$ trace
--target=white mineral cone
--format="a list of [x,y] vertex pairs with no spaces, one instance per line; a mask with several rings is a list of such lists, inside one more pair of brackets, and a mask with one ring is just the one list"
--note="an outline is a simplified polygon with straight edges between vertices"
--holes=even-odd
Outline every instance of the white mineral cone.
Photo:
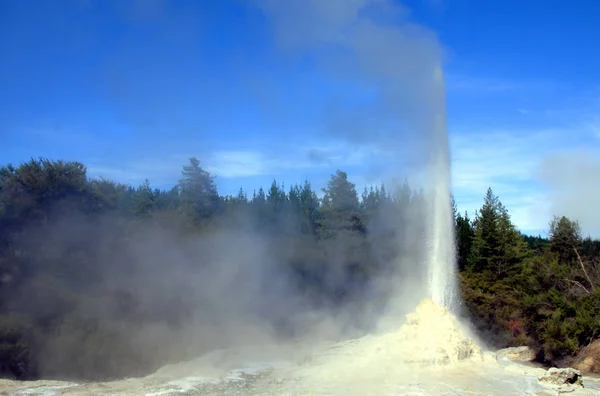
[[471,338],[467,335],[454,315],[449,312],[447,308],[429,299],[425,299],[417,306],[414,312],[407,314],[405,322],[398,332],[398,337],[406,353],[405,362],[426,365],[436,364],[443,365],[457,363],[466,359],[483,359],[482,351]]

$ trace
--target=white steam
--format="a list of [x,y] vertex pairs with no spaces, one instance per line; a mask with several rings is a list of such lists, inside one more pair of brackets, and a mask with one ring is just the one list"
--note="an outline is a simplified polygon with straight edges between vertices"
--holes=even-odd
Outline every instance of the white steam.
[[[439,303],[451,306],[455,299],[454,243],[450,197],[450,159],[446,126],[445,92],[442,71],[442,50],[436,36],[431,31],[408,21],[408,11],[393,1],[381,0],[292,0],[288,1],[256,0],[258,4],[273,23],[278,47],[287,55],[296,54],[307,56],[332,77],[354,86],[361,92],[375,93],[375,99],[357,106],[345,104],[343,98],[333,98],[324,115],[330,131],[334,136],[360,145],[368,143],[386,152],[397,153],[384,176],[398,180],[420,177],[417,183],[429,193],[429,208],[425,212],[425,220],[421,217],[413,221],[426,222],[430,229],[428,241],[421,247],[427,251],[428,290],[424,293]],[[404,255],[397,258],[399,266],[409,261],[418,259]]]
[[552,214],[560,216],[566,216],[574,220],[578,220],[584,233],[596,238],[600,236],[600,213],[597,209],[598,196],[600,192],[600,159],[588,151],[570,151],[550,155],[543,159],[538,170],[539,177],[547,189]]
[[431,162],[431,174],[434,191],[433,196],[433,205],[430,218],[431,230],[430,234],[431,244],[428,266],[430,291],[432,300],[454,310],[457,296],[456,289],[456,273],[453,216],[450,198],[451,187],[450,182],[450,159],[448,135],[446,128],[446,120],[444,94],[444,85],[442,71],[438,69],[434,77],[434,86],[438,91],[437,95],[440,97],[438,105],[434,107],[436,111],[433,115],[434,124],[432,128],[434,136],[432,141],[433,155]]

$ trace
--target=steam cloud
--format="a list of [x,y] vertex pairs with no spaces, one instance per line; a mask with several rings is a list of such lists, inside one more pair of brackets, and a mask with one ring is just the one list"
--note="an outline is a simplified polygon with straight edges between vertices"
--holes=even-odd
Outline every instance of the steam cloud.
[[287,2],[272,0],[254,0],[256,4],[264,11],[274,27],[275,41],[283,56],[306,55],[332,78],[351,85],[365,100],[358,104],[349,102],[338,96],[330,97],[330,104],[323,111],[324,121],[332,135],[357,144],[367,143],[376,145],[387,152],[399,153],[403,163],[411,162],[410,153],[418,152],[418,159],[422,163],[433,138],[432,117],[433,111],[444,107],[444,97],[433,78],[440,66],[442,51],[434,33],[407,20],[408,10],[394,2],[385,0],[335,0],[326,2],[294,0]]
[[[450,212],[449,157],[445,123],[445,100],[441,71],[442,51],[435,35],[430,31],[409,21],[408,10],[390,0],[252,0],[273,25],[274,41],[282,57],[306,57],[332,78],[350,86],[361,99],[358,104],[334,94],[323,112],[323,123],[328,126],[329,136],[359,146],[369,144],[388,156],[381,178],[391,180],[411,179],[411,183],[432,193],[429,207],[402,214],[382,213],[369,226],[369,238],[381,265],[387,269],[361,298],[340,311],[337,307],[319,305],[319,298],[290,281],[290,275],[279,263],[293,261],[295,254],[319,266],[321,257],[310,257],[300,236],[284,243],[269,233],[253,228],[250,219],[241,217],[229,224],[211,224],[210,235],[185,240],[166,226],[141,226],[121,235],[112,235],[114,220],[106,219],[106,226],[91,229],[74,215],[39,232],[39,239],[32,238],[22,243],[47,243],[57,258],[68,252],[72,243],[92,244],[95,252],[98,280],[103,281],[98,296],[108,292],[124,295],[117,306],[102,305],[102,299],[78,302],[73,309],[109,324],[115,333],[129,333],[134,323],[122,316],[128,301],[137,301],[138,311],[157,316],[155,326],[146,326],[136,337],[137,346],[148,350],[142,358],[155,361],[193,356],[210,348],[274,341],[279,338],[299,335],[315,339],[334,338],[369,329],[385,306],[390,310],[387,318],[399,325],[403,313],[411,309],[432,290],[427,288],[427,274],[438,302],[448,302],[446,281],[453,282],[453,242]],[[85,338],[84,334],[74,334],[67,323],[47,352],[48,360],[42,368],[51,374],[54,366],[79,364],[72,353]],[[332,265],[323,276],[333,289],[348,282],[346,275],[335,266],[344,261],[344,252],[355,241],[339,239],[322,247]],[[15,300],[32,310],[42,309],[42,299],[31,301],[24,287],[23,295]],[[120,63],[112,62],[107,66],[115,75],[116,96],[120,96],[122,87]],[[157,1],[155,6],[134,18],[154,18],[162,12]],[[380,239],[391,229],[395,234],[394,248],[390,249]],[[170,87],[168,79],[162,81],[169,93],[184,87]],[[323,160],[316,150],[310,155],[313,162]],[[149,112],[146,105],[142,111],[133,105],[135,115]],[[119,98],[123,103],[136,101],[125,95]],[[80,235],[87,235],[89,240],[76,242]],[[48,243],[47,235],[54,235],[58,239]],[[130,263],[126,272],[119,263]],[[392,299],[387,305],[380,299]]]
[[[450,306],[456,303],[455,288],[453,232],[450,202],[450,161],[446,123],[445,91],[441,66],[442,50],[435,35],[428,29],[411,23],[408,19],[408,10],[391,1],[383,0],[288,1],[258,0],[258,4],[273,23],[278,46],[285,53],[299,53],[309,56],[333,77],[355,86],[360,91],[369,93],[369,99],[359,106],[346,104],[341,98],[335,98],[324,114],[325,121],[334,136],[360,145],[371,144],[395,158],[388,163],[385,172],[388,179],[403,173],[419,180],[430,193],[430,205],[425,222],[430,226],[429,241],[421,248],[427,252],[425,263],[429,271],[429,294],[435,301]],[[416,261],[416,257],[398,257],[398,265],[407,259]]]
[[597,209],[597,198],[600,191],[600,161],[589,152],[581,151],[572,151],[552,154],[543,159],[538,168],[538,176],[547,189],[552,213],[561,216],[566,216],[579,222],[584,233],[596,238],[600,235],[600,213]]

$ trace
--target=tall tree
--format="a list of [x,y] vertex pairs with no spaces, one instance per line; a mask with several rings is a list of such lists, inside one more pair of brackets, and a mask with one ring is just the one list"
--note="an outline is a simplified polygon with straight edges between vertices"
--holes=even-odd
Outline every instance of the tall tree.
[[362,196],[361,202],[360,202],[362,211],[365,213],[365,216],[370,217],[374,216],[383,206],[386,202],[386,194],[383,185],[381,190],[379,186],[373,187],[372,185],[368,190],[365,186]]
[[276,213],[282,210],[287,200],[287,196],[284,189],[283,185],[279,185],[274,179],[268,191],[266,199],[267,203],[270,205],[272,213]]
[[476,272],[486,272],[497,278],[504,278],[510,273],[516,270],[518,265],[528,253],[527,244],[520,233],[513,224],[507,211],[490,187],[484,199],[484,204],[479,210],[473,225],[474,232],[472,250],[469,261],[469,268]]
[[360,231],[364,230],[364,225],[359,213],[360,207],[355,185],[348,180],[347,173],[338,169],[331,177],[326,186],[323,190],[324,194],[322,201],[322,210],[324,217],[324,224],[326,229],[334,233],[342,231]]
[[247,203],[248,200],[247,195],[241,186],[236,197],[236,200],[241,203]]
[[396,186],[392,195],[391,199],[393,203],[397,206],[401,208],[408,208],[411,200],[412,195],[412,191],[408,182],[406,179],[403,184]]
[[457,249],[457,261],[459,270],[463,271],[467,268],[469,256],[473,242],[474,234],[473,228],[467,212],[464,215],[456,212],[455,223],[455,234]]
[[216,211],[219,201],[219,197],[214,179],[209,173],[200,167],[200,161],[194,157],[189,158],[189,164],[183,167],[182,176],[179,182],[180,196],[181,207],[190,217],[194,223],[207,219]]
[[579,249],[583,239],[581,233],[581,228],[578,222],[571,220],[564,216],[560,217],[554,216],[550,223],[549,234],[550,250],[559,255],[559,262],[562,264],[572,264],[576,259],[576,249]]
[[101,213],[109,211],[113,211],[119,209],[122,205],[127,186],[123,184],[101,178],[99,179],[93,179],[89,181],[88,188],[91,194],[95,198],[91,205],[91,210],[95,212]]
[[327,211],[346,212],[357,212],[359,209],[359,203],[355,185],[348,180],[347,173],[340,170],[338,170],[331,177],[327,184],[327,187],[323,189],[324,194],[323,199],[323,209]]
[[303,232],[307,234],[316,234],[321,215],[320,208],[320,203],[317,194],[312,188],[311,183],[307,179],[299,190],[300,209],[305,219],[302,228]]
[[148,179],[146,179],[135,191],[133,195],[133,214],[138,217],[148,217],[155,208],[157,203],[156,200],[157,196],[151,187]]
[[494,264],[493,270],[496,276],[501,279],[514,275],[521,270],[523,261],[530,253],[527,243],[522,235],[512,221],[508,210],[501,203],[499,207],[500,213],[499,229],[500,241],[500,256]]
[[255,190],[253,195],[252,202],[252,203],[258,205],[262,205],[266,204],[266,195],[264,191],[263,187],[260,187],[257,193]]

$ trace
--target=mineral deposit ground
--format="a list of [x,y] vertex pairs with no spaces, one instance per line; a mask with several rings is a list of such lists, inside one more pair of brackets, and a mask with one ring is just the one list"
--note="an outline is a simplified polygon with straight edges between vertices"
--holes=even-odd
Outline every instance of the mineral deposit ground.
[[560,395],[600,395],[600,380],[583,376],[575,369],[546,369],[519,362],[518,349],[495,351],[482,351],[445,307],[424,299],[406,319],[399,331],[378,335],[372,335],[327,346],[304,345],[300,343],[283,345],[266,345],[214,351],[192,361],[166,366],[149,376],[102,383],[77,383],[54,381],[21,382],[6,380],[0,381],[0,392],[4,395],[38,395],[42,396],[83,395],[143,395],[147,396],[204,395],[444,395]]

